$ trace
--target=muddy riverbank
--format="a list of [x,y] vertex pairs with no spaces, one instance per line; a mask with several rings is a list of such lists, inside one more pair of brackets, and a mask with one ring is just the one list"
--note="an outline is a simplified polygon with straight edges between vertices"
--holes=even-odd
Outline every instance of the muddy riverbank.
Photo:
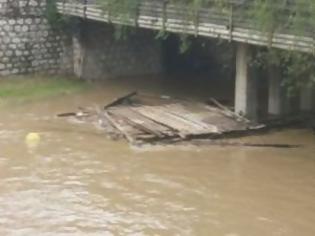
[[[310,236],[315,234],[314,222],[315,218],[315,137],[310,129],[291,129],[245,138],[241,141],[268,142],[295,144],[302,144],[303,148],[289,149],[223,147],[218,146],[204,147],[185,146],[171,147],[147,147],[133,150],[125,141],[117,142],[106,139],[103,132],[86,124],[80,124],[56,118],[56,114],[74,107],[106,103],[119,95],[135,89],[145,93],[152,93],[179,96],[189,96],[193,99],[198,100],[208,96],[209,90],[217,93],[217,87],[205,86],[201,89],[197,82],[171,83],[160,80],[153,83],[150,79],[136,81],[132,84],[126,80],[109,81],[93,89],[76,93],[19,104],[1,109],[0,130],[0,235],[150,235],[253,236],[277,235],[293,236],[297,235]],[[37,145],[30,146],[25,141],[25,137],[31,132],[39,133],[40,139]]]

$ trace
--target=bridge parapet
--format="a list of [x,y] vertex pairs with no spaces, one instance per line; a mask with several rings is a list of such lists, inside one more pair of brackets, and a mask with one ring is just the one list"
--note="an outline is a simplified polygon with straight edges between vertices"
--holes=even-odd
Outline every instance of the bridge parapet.
[[105,4],[100,5],[97,0],[60,0],[57,4],[58,11],[63,14],[81,17],[88,19],[110,23],[127,25],[156,30],[197,35],[263,46],[269,46],[282,49],[306,52],[315,52],[314,30],[311,22],[308,21],[308,17],[311,12],[306,8],[301,19],[304,23],[297,33],[290,19],[294,16],[295,1],[285,5],[278,4],[276,9],[279,13],[277,19],[281,26],[272,28],[267,32],[254,22],[251,10],[254,2],[249,0],[232,0],[226,1],[225,7],[219,7],[213,2],[204,7],[193,12],[185,5],[172,4],[164,0],[143,0],[130,11],[126,15],[126,9],[120,8],[115,8],[113,13],[113,8]]

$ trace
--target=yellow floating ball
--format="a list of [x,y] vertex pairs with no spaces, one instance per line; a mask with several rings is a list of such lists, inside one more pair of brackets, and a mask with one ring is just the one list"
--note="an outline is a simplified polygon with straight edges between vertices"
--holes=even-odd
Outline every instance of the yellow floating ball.
[[38,133],[32,132],[30,133],[28,133],[25,138],[25,140],[26,144],[30,147],[34,147],[38,145],[41,139],[40,135]]

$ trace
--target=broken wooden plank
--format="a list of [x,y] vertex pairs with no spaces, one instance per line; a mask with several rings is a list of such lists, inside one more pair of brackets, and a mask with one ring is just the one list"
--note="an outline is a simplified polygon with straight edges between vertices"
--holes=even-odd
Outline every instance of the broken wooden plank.
[[157,139],[157,135],[147,132],[139,127],[140,126],[136,126],[127,118],[118,114],[113,113],[110,111],[105,111],[107,112],[107,116],[115,126],[126,138],[126,139],[132,143],[138,143],[144,141],[150,142],[152,140]]
[[202,127],[195,124],[194,123],[173,114],[169,112],[162,106],[139,106],[141,107],[137,107],[133,108],[144,116],[148,117],[153,120],[159,123],[167,126],[173,128],[171,129],[176,130],[181,137],[184,138],[191,135],[196,135],[209,134],[214,132],[215,134],[218,130],[209,129],[205,129]]
[[66,112],[68,113],[63,113],[57,114],[57,117],[72,117],[77,115],[77,113],[75,112]]
[[236,119],[239,121],[245,122],[247,123],[251,123],[251,121],[244,117],[239,115],[231,110],[227,107],[222,104],[215,99],[214,98],[210,98],[210,101],[215,105],[221,109],[226,115]]
[[205,139],[201,140],[196,139],[194,140],[190,140],[190,143],[196,145],[213,145],[220,146],[243,147],[251,147],[270,148],[284,148],[289,149],[294,148],[298,148],[302,147],[302,145],[296,144],[284,144],[274,143],[276,144],[268,143],[258,143],[238,142],[231,142],[223,140],[210,140],[212,139],[203,140]]
[[120,139],[124,137],[122,133],[112,124],[105,115],[104,112],[100,112],[98,118],[98,124],[101,128],[105,130],[105,132],[110,139],[116,140]]
[[221,110],[214,107],[208,106],[211,112],[207,111],[203,119],[205,123],[215,124],[218,128],[221,133],[224,133],[232,131],[244,131],[248,130],[248,124],[244,122],[237,121],[236,119],[226,115]]
[[[206,107],[204,103],[194,103],[192,104],[191,104],[194,111],[185,114],[185,117],[191,118],[198,121],[202,122],[206,124],[213,125],[217,127],[219,133],[223,133],[228,132],[235,129],[239,131],[248,129],[248,125],[244,122],[237,121],[234,117],[228,116],[220,109],[216,107],[207,105]],[[191,110],[189,105],[188,109],[190,109]]]
[[76,112],[69,112],[57,114],[57,117],[74,117],[81,118],[90,116],[95,115],[97,115],[97,111],[95,110],[86,109],[82,107],[78,107],[78,111]]
[[[154,119],[149,116],[144,115],[144,114],[139,112],[138,108],[141,108],[139,107],[131,107],[131,109],[138,113],[147,119],[150,120],[158,125],[160,125],[166,128],[167,132],[165,133],[169,135],[167,136],[180,136],[180,134],[178,134],[178,131],[169,125],[164,123],[162,123],[159,121]],[[142,105],[141,107],[143,107]]]
[[136,140],[135,139],[130,133],[130,130],[128,130],[128,126],[124,125],[123,123],[119,121],[119,118],[114,119],[109,113],[105,111],[103,114],[106,119],[111,122],[112,125],[123,134],[126,139],[131,143],[135,143]]
[[184,123],[180,120],[175,118],[171,115],[163,111],[159,110],[159,107],[154,107],[154,108],[147,106],[143,107],[134,108],[138,111],[138,112],[145,116],[146,116],[155,121],[161,124],[166,125],[170,127],[177,132],[180,137],[184,138],[191,134],[193,128],[189,127],[186,126],[188,125]]
[[174,136],[174,132],[173,132],[167,127],[157,123],[150,119],[142,115],[129,107],[118,107],[116,108],[112,108],[109,110],[111,113],[116,114],[125,118],[125,119],[128,123],[136,128],[155,135],[160,138],[163,138],[167,136]]
[[[167,112],[168,112],[174,115],[179,118],[185,120],[183,121],[188,122],[191,124],[195,124],[198,129],[203,129],[206,133],[206,131],[210,133],[220,133],[216,125],[210,124],[202,121],[202,119],[200,116],[197,120],[197,113],[193,113],[186,109],[184,105],[180,104],[172,104],[170,105],[166,105],[161,108],[166,110],[164,111]],[[200,112],[199,115],[201,114]]]
[[103,107],[105,108],[103,109],[107,109],[111,107],[116,106],[122,103],[128,99],[129,99],[134,96],[138,94],[137,93],[135,90],[134,92],[132,92],[128,94],[121,97],[115,99]]

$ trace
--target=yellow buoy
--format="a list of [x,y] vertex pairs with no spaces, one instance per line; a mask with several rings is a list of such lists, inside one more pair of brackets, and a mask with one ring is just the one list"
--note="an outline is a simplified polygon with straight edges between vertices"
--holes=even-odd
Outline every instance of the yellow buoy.
[[25,141],[28,147],[32,148],[38,146],[39,142],[40,142],[41,138],[39,133],[31,132],[32,133],[28,133],[25,138]]

